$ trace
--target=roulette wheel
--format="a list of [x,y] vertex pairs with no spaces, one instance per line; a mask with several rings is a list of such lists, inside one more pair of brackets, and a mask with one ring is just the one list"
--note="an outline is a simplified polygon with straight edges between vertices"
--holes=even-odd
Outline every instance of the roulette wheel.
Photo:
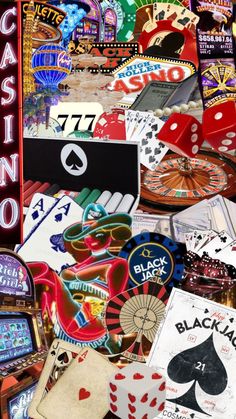
[[232,200],[236,200],[236,158],[228,154],[222,154],[206,149],[202,149],[194,158],[190,159],[181,157],[171,151],[165,156],[161,163],[157,166],[155,171],[151,171],[143,168],[141,175],[141,191],[140,208],[147,211],[151,211],[155,213],[168,213],[177,212],[197,203],[204,199],[208,199],[219,193],[223,196]]
[[123,352],[123,356],[133,361],[145,362],[145,358],[143,354],[143,348],[142,339],[144,335],[148,341],[152,343],[155,338],[157,330],[164,315],[165,309],[168,299],[168,294],[166,291],[165,287],[158,283],[156,278],[152,278],[151,280],[131,289],[125,291],[109,300],[106,308],[105,319],[105,323],[108,331],[112,334],[122,335],[133,334],[135,335],[134,340],[129,348],[128,348]]

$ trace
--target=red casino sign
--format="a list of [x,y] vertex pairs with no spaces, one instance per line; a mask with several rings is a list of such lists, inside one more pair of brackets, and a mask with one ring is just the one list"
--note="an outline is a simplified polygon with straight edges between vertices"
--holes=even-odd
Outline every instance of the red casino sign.
[[0,104],[1,108],[0,123],[0,239],[1,243],[17,243],[21,242],[22,224],[21,197],[22,173],[22,117],[21,112],[22,106],[21,79],[21,31],[20,2],[8,1],[0,1]]

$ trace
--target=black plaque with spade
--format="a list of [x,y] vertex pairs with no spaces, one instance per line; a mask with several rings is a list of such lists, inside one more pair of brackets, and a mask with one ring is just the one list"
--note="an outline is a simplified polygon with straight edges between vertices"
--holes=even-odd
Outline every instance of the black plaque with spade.
[[114,193],[118,191],[123,194],[129,193],[138,199],[140,191],[139,148],[138,143],[119,141],[113,141],[68,139],[38,138],[24,138],[24,180],[30,179],[34,181],[48,182],[58,184],[63,189],[77,191],[81,191],[85,186],[92,189],[97,188],[102,191],[108,190]]
[[166,315],[155,339],[151,353],[148,360],[148,365],[157,367],[163,371],[167,380],[166,411],[165,415],[171,417],[169,412],[177,412],[180,417],[200,419],[210,417],[216,419],[222,418],[235,419],[236,387],[234,375],[234,367],[236,360],[236,310],[221,305],[178,289],[173,290],[166,308]]

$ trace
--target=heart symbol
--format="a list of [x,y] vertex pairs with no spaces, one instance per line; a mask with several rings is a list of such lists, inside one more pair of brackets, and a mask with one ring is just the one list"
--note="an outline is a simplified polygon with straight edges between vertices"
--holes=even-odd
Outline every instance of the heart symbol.
[[142,145],[147,145],[148,144],[148,140],[144,138],[142,141]]
[[159,406],[158,411],[160,411],[160,412],[164,409],[165,403],[164,402]]
[[122,380],[126,378],[125,376],[119,373],[115,375],[115,379],[118,380]]
[[113,402],[117,401],[117,396],[111,393],[110,392],[110,397]]
[[136,419],[135,416],[134,416],[130,414],[128,414],[128,419]]
[[130,404],[128,404],[128,407],[131,413],[134,413],[136,410],[135,406],[134,406]]
[[152,375],[152,379],[160,379],[163,377],[157,373],[153,373]]
[[143,403],[147,402],[148,398],[148,393],[146,393],[142,396],[141,401]]
[[83,354],[79,356],[78,361],[78,363],[80,363],[84,361],[88,353],[88,350],[86,350]]
[[157,403],[157,398],[155,397],[150,403],[150,407],[155,407]]
[[148,417],[147,413],[141,418],[144,419],[148,419]]
[[84,388],[81,388],[79,391],[79,400],[83,400],[89,398],[91,394],[91,393]]
[[117,410],[117,406],[111,403],[110,402],[110,407],[113,412],[116,412]]
[[57,353],[53,350],[51,353],[51,355],[55,355]]
[[165,382],[164,382],[160,385],[159,389],[160,391],[164,391],[165,389]]
[[129,393],[128,396],[128,397],[132,404],[133,403],[136,401],[136,397],[133,395]]
[[109,384],[112,391],[115,392],[117,390],[117,386],[111,383]]
[[144,378],[144,376],[139,373],[135,373],[133,376],[134,381],[135,380],[139,380]]

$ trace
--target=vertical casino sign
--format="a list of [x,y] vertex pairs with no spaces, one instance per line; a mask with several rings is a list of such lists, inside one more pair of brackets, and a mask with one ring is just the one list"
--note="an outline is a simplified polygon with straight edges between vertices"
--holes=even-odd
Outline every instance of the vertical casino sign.
[[22,236],[22,198],[21,194],[22,186],[22,86],[21,63],[21,29],[20,2],[16,1],[0,1],[0,110],[1,108],[0,117],[0,243],[20,243]]

